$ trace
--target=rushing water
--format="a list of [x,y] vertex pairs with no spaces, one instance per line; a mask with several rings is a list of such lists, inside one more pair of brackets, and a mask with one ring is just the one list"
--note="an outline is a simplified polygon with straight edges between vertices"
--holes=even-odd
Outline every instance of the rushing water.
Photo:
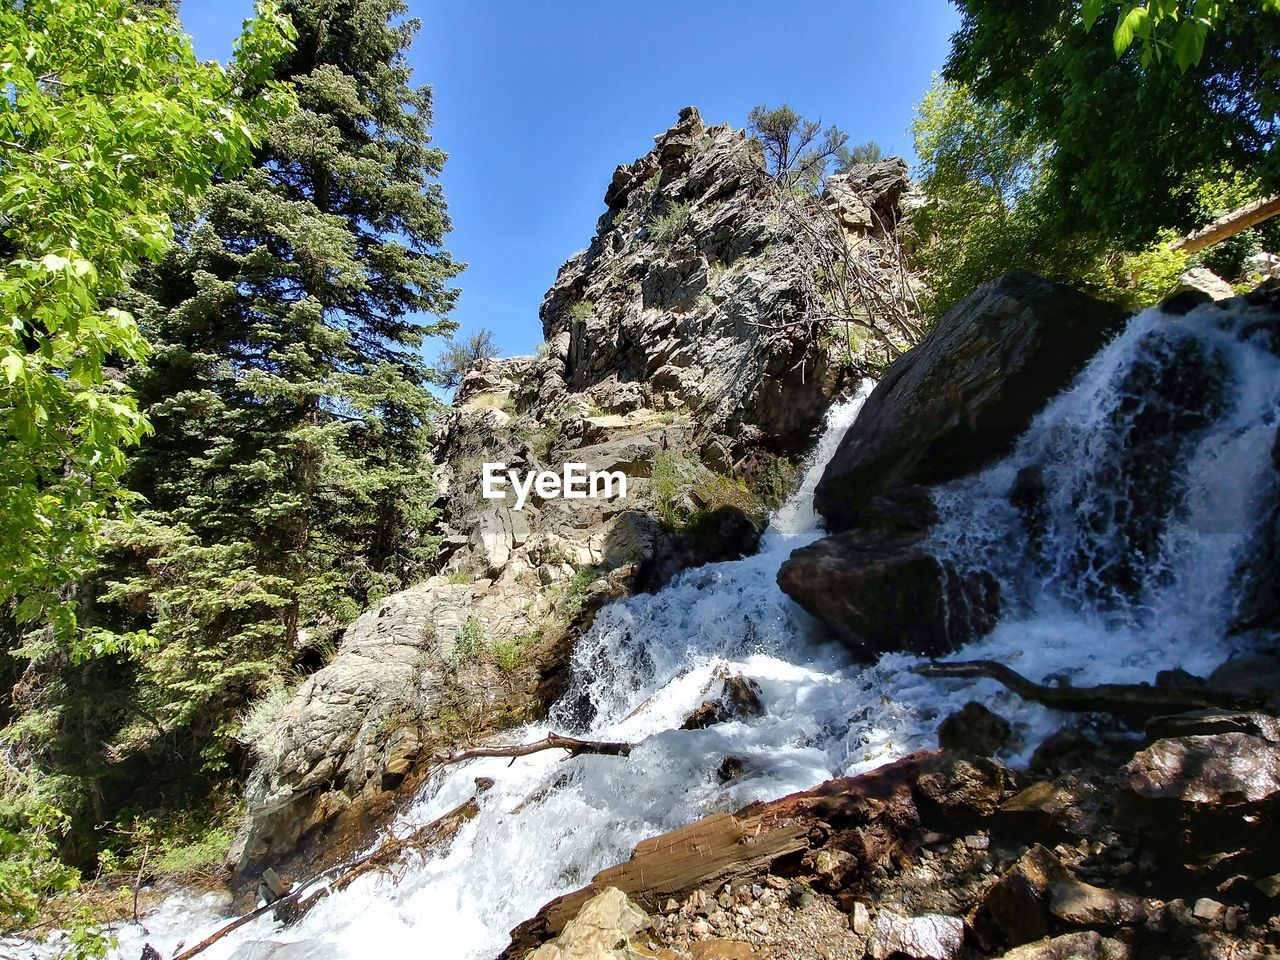
[[[629,758],[542,753],[512,762],[492,758],[460,765],[432,783],[392,829],[402,834],[470,797],[477,776],[497,781],[447,850],[410,864],[398,878],[366,877],[322,903],[297,925],[282,929],[267,917],[246,926],[207,952],[208,960],[288,960],[406,955],[455,960],[490,957],[505,946],[508,930],[552,897],[583,885],[597,870],[627,857],[635,842],[707,814],[808,787],[833,776],[863,771],[933,743],[938,720],[970,699],[981,699],[1014,722],[1023,756],[1062,718],[1013,698],[993,683],[926,680],[908,671],[916,658],[892,654],[871,667],[852,664],[776,586],[776,571],[791,551],[821,535],[812,507],[813,487],[871,384],[855,397],[834,407],[801,489],[774,519],[756,556],[688,571],[658,594],[631,598],[604,608],[574,654],[572,686],[544,725],[521,729],[514,739],[537,740],[549,730],[641,743]],[[1280,361],[1248,333],[1249,314],[1206,307],[1180,319],[1145,311],[1081,373],[1073,387],[1051,402],[1006,461],[938,493],[941,520],[933,546],[961,566],[991,569],[1001,581],[1008,609],[994,633],[957,653],[958,658],[994,657],[1037,680],[1056,675],[1080,682],[1149,680],[1160,669],[1178,666],[1204,674],[1229,652],[1226,629],[1238,600],[1239,564],[1275,480],[1270,458],[1280,404]],[[180,940],[193,943],[223,922],[214,899],[175,897],[144,922],[118,930],[122,960],[137,960],[146,941],[168,957]],[[761,687],[765,716],[693,732],[678,729],[685,716],[715,690],[718,670],[752,677]],[[742,761],[744,775],[722,785],[716,771],[727,756]],[[1037,492],[1021,514],[1009,501],[1014,487]]]

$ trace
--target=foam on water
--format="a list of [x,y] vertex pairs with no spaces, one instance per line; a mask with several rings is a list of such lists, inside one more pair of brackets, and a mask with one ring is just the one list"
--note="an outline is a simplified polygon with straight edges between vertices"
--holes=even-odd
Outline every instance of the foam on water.
[[[476,776],[497,781],[447,850],[414,862],[397,878],[368,876],[320,904],[301,923],[284,929],[266,917],[235,932],[204,954],[210,960],[331,960],[401,954],[456,960],[490,957],[504,948],[508,930],[553,897],[578,888],[601,868],[626,858],[637,841],[711,813],[808,787],[834,776],[864,771],[932,743],[938,720],[974,698],[1014,720],[1024,754],[1062,718],[1017,700],[993,683],[927,680],[908,671],[917,658],[890,654],[871,667],[851,663],[775,585],[776,570],[791,551],[820,535],[811,492],[871,385],[853,398],[835,407],[799,492],[777,515],[756,556],[686,572],[658,594],[634,597],[604,608],[574,654],[571,687],[543,724],[515,731],[512,740],[531,741],[552,730],[596,738],[640,741],[629,758],[542,753],[518,760],[484,759],[457,766],[430,784],[392,830],[401,835],[471,797]],[[997,658],[1036,680],[1059,673],[1078,683],[1151,680],[1156,670],[1178,666],[1202,674],[1224,658],[1224,633],[1237,601],[1238,565],[1274,481],[1270,458],[1280,403],[1280,360],[1248,336],[1249,313],[1203,307],[1180,319],[1145,311],[1081,373],[1074,386],[1051,403],[1005,462],[939,492],[940,523],[932,546],[962,568],[989,568],[1000,580],[1009,608],[993,634],[960,650],[956,658]],[[119,958],[137,960],[146,941],[168,957],[181,939],[191,944],[225,922],[213,898],[175,897],[142,924],[120,928]],[[723,668],[758,682],[767,715],[697,731],[678,730],[683,718],[709,694]],[[1159,376],[1194,354],[1219,373],[1224,398],[1203,421],[1168,415],[1164,407],[1189,404]],[[1034,537],[1009,499],[1009,490],[1038,465],[1040,497]],[[727,755],[743,761],[745,775],[722,786],[715,772]],[[1148,452],[1134,446],[1154,429],[1158,436]]]

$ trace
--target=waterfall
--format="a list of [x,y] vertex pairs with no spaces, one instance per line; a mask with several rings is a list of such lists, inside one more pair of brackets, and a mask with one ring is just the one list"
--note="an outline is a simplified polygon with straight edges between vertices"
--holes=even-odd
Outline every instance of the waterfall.
[[[208,950],[208,960],[293,960],[407,954],[454,960],[491,957],[506,945],[508,930],[551,898],[582,886],[601,868],[627,858],[637,841],[704,816],[868,769],[934,743],[938,721],[973,698],[1012,720],[1023,757],[1063,718],[1015,699],[993,683],[923,679],[908,670],[917,658],[890,654],[871,666],[854,664],[776,587],[775,572],[791,551],[821,535],[812,506],[812,487],[869,390],[868,383],[857,396],[835,407],[798,493],[778,513],[755,556],[687,571],[658,594],[634,597],[603,608],[573,654],[571,687],[543,724],[512,732],[513,741],[537,740],[549,730],[640,742],[629,758],[542,753],[518,760],[482,759],[452,768],[430,784],[391,829],[400,835],[465,801],[480,775],[497,782],[447,849],[411,863],[399,878],[366,876],[286,929],[264,916]],[[1250,330],[1250,311],[1207,306],[1180,318],[1144,311],[1041,413],[1008,459],[937,492],[940,521],[930,546],[960,567],[981,567],[996,573],[1008,606],[996,630],[957,653],[958,658],[995,658],[1038,680],[1058,674],[1079,682],[1151,680],[1157,670],[1178,666],[1203,675],[1228,653],[1227,629],[1238,601],[1239,565],[1275,485],[1271,456],[1280,402],[1280,360]],[[214,897],[177,896],[144,923],[119,929],[121,960],[136,960],[147,941],[169,956],[179,939],[191,944],[223,923]],[[751,678],[760,686],[765,716],[686,732],[678,727],[725,670]],[[742,775],[722,783],[717,772],[729,756],[740,762]]]

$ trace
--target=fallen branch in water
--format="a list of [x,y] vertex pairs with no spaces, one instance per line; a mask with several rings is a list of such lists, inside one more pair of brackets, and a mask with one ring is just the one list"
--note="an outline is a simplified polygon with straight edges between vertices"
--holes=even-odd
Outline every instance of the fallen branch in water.
[[1036,683],[997,661],[982,660],[923,664],[914,668],[915,673],[929,678],[993,679],[1024,699],[1060,710],[1078,712],[1103,712],[1121,715],[1129,719],[1140,721],[1164,714],[1207,708],[1246,709],[1260,705],[1259,699],[1209,687],[1201,681],[1179,685],[1155,686],[1147,684],[1107,684],[1083,687],[1067,685],[1053,686]]
[[[192,947],[177,954],[170,960],[189,960],[207,949],[235,930],[268,912],[274,911],[287,923],[296,922],[318,903],[333,892],[344,889],[360,877],[377,870],[387,870],[396,865],[408,852],[428,850],[453,837],[463,824],[478,814],[479,806],[475,796],[438,818],[418,828],[405,837],[388,839],[370,853],[327,870],[275,900],[235,919]],[[492,781],[477,780],[478,792],[482,792],[492,785]],[[156,953],[148,944],[144,949],[143,960]],[[310,891],[306,899],[301,898]]]
[[447,757],[436,758],[436,767],[445,767],[472,759],[491,757],[508,757],[513,759],[552,749],[568,750],[570,756],[589,754],[617,756],[628,756],[635,745],[629,742],[609,741],[589,741],[556,734],[551,734],[541,740],[530,743],[502,746],[472,748],[455,753]]

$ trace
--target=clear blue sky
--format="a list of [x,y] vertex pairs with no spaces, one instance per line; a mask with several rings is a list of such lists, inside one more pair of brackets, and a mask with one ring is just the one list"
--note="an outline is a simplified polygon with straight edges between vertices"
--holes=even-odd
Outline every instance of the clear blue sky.
[[[435,141],[451,155],[442,179],[454,225],[447,246],[470,267],[456,281],[463,291],[455,316],[465,331],[482,325],[493,329],[504,354],[530,353],[542,339],[537,310],[561,263],[590,242],[613,168],[648,152],[654,136],[673,124],[680,107],[696,104],[707,122],[742,126],[752,105],[788,103],[799,112],[838,124],[856,142],[871,139],[913,161],[907,130],[913,110],[942,64],[959,17],[946,0],[854,0],[790,3],[732,0],[408,0],[423,28],[410,54],[417,82],[435,87]],[[183,0],[180,14],[200,56],[225,61],[252,0]]]

